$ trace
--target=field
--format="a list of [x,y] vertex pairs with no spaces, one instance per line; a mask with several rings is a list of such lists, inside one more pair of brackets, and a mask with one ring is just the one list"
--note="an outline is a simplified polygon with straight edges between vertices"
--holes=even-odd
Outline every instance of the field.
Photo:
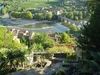
[[22,7],[27,8],[31,8],[44,7],[48,6],[57,5],[59,1],[60,0],[48,0],[50,1],[46,0],[29,0],[31,1],[27,0],[27,2],[21,2],[19,6]]

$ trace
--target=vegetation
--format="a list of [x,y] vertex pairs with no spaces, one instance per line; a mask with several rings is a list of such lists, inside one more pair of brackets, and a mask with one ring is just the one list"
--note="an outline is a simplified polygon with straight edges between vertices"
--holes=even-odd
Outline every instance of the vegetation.
[[10,15],[11,17],[18,18],[28,19],[32,19],[33,17],[32,13],[29,11],[25,12],[11,12]]
[[[80,75],[85,74],[93,74],[97,73],[100,74],[97,72],[100,72],[100,63],[99,65],[100,61],[99,59],[100,55],[100,52],[89,51],[89,52],[93,58],[92,60],[84,59],[80,60],[79,64],[77,66],[78,71],[79,69],[79,73]],[[84,66],[83,67],[83,65],[84,65]]]
[[80,20],[88,18],[90,15],[87,11],[83,10],[85,11],[80,10],[80,11],[73,10],[75,11],[71,10],[73,11],[66,11],[62,13],[62,16],[65,17],[75,20]]
[[[19,39],[14,38],[13,32],[12,34],[10,30],[9,32],[5,27],[1,26],[0,27],[0,74],[4,74],[9,72],[10,70],[10,69],[14,68],[15,69],[17,69],[18,64],[23,62],[24,61],[24,57],[27,52],[26,53],[27,49],[26,51],[26,46],[25,45],[20,43],[18,40]],[[5,70],[5,68],[7,68],[9,67],[11,68],[8,70],[9,69]]]
[[43,33],[39,34],[35,34],[35,35],[32,41],[34,46],[34,43],[39,44],[41,44],[43,47],[43,49],[49,48],[53,47],[54,43],[55,43],[53,39],[50,38],[50,35],[49,37],[47,33]]
[[57,5],[59,1],[57,0],[49,0],[51,1],[45,0],[39,0],[41,1],[33,0],[8,0],[2,1],[0,0],[0,3],[10,4],[11,5],[15,4],[17,6],[15,7],[14,5],[15,8],[18,7],[30,9],[33,8],[31,9],[35,8],[44,7],[55,5]]
[[[86,51],[92,50],[93,51],[99,51],[100,47],[99,49],[99,46],[100,35],[97,34],[100,32],[99,30],[100,26],[99,27],[100,23],[99,19],[100,20],[99,18],[100,16],[99,11],[100,13],[99,6],[100,8],[99,2],[96,6],[96,9],[95,9],[93,14],[92,14],[88,24],[83,26],[85,27],[82,29],[82,33],[78,41],[79,45],[79,47]],[[95,35],[92,35],[93,34]]]
[[66,58],[69,59],[75,59],[76,58],[76,54],[74,49],[67,48],[66,46],[61,46],[63,47],[58,47],[48,48],[47,51],[48,52],[52,54],[55,53],[66,53]]
[[[90,13],[88,13],[87,9],[84,2],[86,1],[80,0],[71,1],[67,0],[62,0],[62,3],[61,1],[60,6],[64,8],[64,13],[63,11],[62,16],[75,20],[89,19],[87,18],[90,17]],[[80,8],[79,9],[79,7],[80,7]]]
[[29,7],[32,8],[44,7],[48,6],[57,5],[58,1],[59,0],[50,0],[48,3],[48,0],[41,0],[41,2],[36,0],[31,0],[33,1],[22,2],[20,3],[20,7],[29,8]]
[[56,73],[55,75],[66,75],[64,70],[63,69],[59,69]]
[[91,74],[95,75],[100,74],[99,71],[100,73],[100,61],[98,60],[100,56],[100,49],[99,45],[100,45],[99,41],[100,39],[100,35],[97,33],[100,33],[100,20],[99,22],[100,18],[99,19],[100,15],[100,8],[99,10],[100,6],[100,1],[96,0],[90,0],[88,3],[88,8],[92,8],[90,9],[91,11],[91,17],[88,23],[89,24],[84,25],[84,27],[82,29],[80,37],[79,36],[77,43],[78,41],[78,47],[80,47],[83,51],[82,50],[82,55],[84,59],[81,60],[78,66],[79,71],[80,75],[84,74],[88,75],[86,74]]
[[75,40],[71,40],[69,34],[68,34],[64,32],[63,34],[62,32],[60,39],[60,43],[71,44],[75,44]]

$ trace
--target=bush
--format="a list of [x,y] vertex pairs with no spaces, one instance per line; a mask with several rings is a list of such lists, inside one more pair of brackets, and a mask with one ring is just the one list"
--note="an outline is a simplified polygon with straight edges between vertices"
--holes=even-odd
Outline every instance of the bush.
[[66,57],[72,59],[76,58],[76,55],[74,49],[70,49],[64,46],[62,47],[57,47],[49,48],[47,51],[50,53],[58,53],[60,52],[63,53],[61,52],[66,53]]
[[65,71],[63,69],[59,69],[56,73],[56,75],[65,75]]

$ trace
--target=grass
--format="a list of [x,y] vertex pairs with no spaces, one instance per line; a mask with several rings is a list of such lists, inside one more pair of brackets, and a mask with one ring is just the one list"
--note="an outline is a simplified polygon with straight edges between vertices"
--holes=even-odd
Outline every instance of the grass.
[[59,1],[57,0],[49,0],[49,3],[48,0],[31,0],[26,2],[21,2],[19,6],[25,8],[34,8],[45,7],[50,6],[57,5]]

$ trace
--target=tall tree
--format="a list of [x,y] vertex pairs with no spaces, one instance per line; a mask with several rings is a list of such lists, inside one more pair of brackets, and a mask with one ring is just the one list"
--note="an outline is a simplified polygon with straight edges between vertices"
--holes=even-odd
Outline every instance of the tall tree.
[[[91,0],[95,2],[95,4],[93,3],[93,5],[91,6],[89,6],[93,12],[90,19],[88,24],[83,26],[85,27],[82,29],[82,33],[78,40],[78,44],[79,42],[78,46],[83,50],[88,51],[90,50],[95,51],[97,51],[95,52],[100,51],[100,1],[99,0]],[[94,5],[95,5],[95,8],[95,9],[91,7],[94,7]],[[97,1],[99,2],[97,3],[96,4]]]

